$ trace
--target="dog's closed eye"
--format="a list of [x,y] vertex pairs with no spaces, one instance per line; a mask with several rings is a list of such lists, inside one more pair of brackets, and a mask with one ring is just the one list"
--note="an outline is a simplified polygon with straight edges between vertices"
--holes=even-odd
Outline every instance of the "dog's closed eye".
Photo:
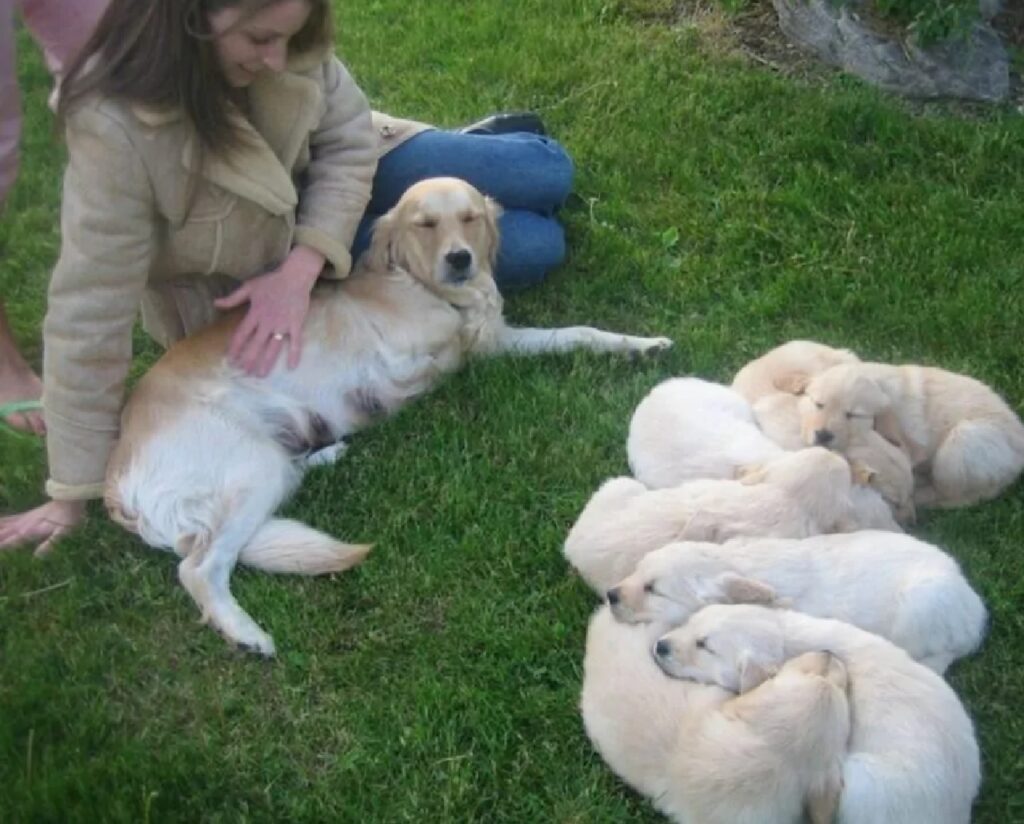
[[431,218],[424,218],[416,221],[415,226],[418,228],[423,228],[432,229],[437,227],[438,223],[437,219]]

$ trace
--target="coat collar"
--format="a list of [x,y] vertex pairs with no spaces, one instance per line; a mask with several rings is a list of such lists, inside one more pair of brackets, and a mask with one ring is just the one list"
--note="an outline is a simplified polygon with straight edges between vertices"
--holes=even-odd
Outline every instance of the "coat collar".
[[[307,73],[329,57],[329,53],[313,52],[290,57],[286,70],[278,74],[267,73],[257,78],[248,89],[250,109],[248,119],[234,107],[228,115],[238,126],[243,139],[241,145],[228,156],[207,154],[202,169],[197,137],[189,130],[182,148],[181,161],[184,168],[239,196],[256,203],[274,215],[282,215],[294,211],[299,199],[292,177],[292,171],[309,135],[321,119],[324,91],[315,78]],[[132,112],[145,125],[157,128],[182,120],[181,110],[157,110],[136,104]]]

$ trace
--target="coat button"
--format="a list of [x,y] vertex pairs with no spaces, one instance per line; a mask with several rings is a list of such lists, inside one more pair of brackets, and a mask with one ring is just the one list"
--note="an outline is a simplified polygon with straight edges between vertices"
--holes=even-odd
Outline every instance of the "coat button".
[[390,124],[383,124],[380,128],[380,133],[382,137],[386,138],[390,138],[394,136],[396,132],[396,130],[394,126]]

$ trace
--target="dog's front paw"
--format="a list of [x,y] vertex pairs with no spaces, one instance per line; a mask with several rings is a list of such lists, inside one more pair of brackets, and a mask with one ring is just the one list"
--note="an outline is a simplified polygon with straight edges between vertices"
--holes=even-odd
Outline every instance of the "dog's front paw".
[[674,342],[670,339],[666,337],[658,337],[654,338],[641,338],[637,339],[637,344],[634,351],[642,355],[648,355],[665,350],[673,346]]

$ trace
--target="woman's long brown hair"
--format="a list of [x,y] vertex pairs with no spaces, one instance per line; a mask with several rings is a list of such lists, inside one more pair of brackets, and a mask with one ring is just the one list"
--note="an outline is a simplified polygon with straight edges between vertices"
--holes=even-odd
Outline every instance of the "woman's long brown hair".
[[[237,92],[229,86],[219,65],[208,20],[209,13],[240,6],[249,15],[283,0],[113,0],[80,54],[73,60],[62,82],[57,112],[60,123],[74,107],[93,95],[118,99],[160,110],[180,110],[192,124],[204,150],[220,155],[231,150],[243,139],[227,114]],[[299,53],[318,47],[328,47],[333,36],[328,0],[306,0],[312,9],[306,24],[289,42],[289,52]]]

